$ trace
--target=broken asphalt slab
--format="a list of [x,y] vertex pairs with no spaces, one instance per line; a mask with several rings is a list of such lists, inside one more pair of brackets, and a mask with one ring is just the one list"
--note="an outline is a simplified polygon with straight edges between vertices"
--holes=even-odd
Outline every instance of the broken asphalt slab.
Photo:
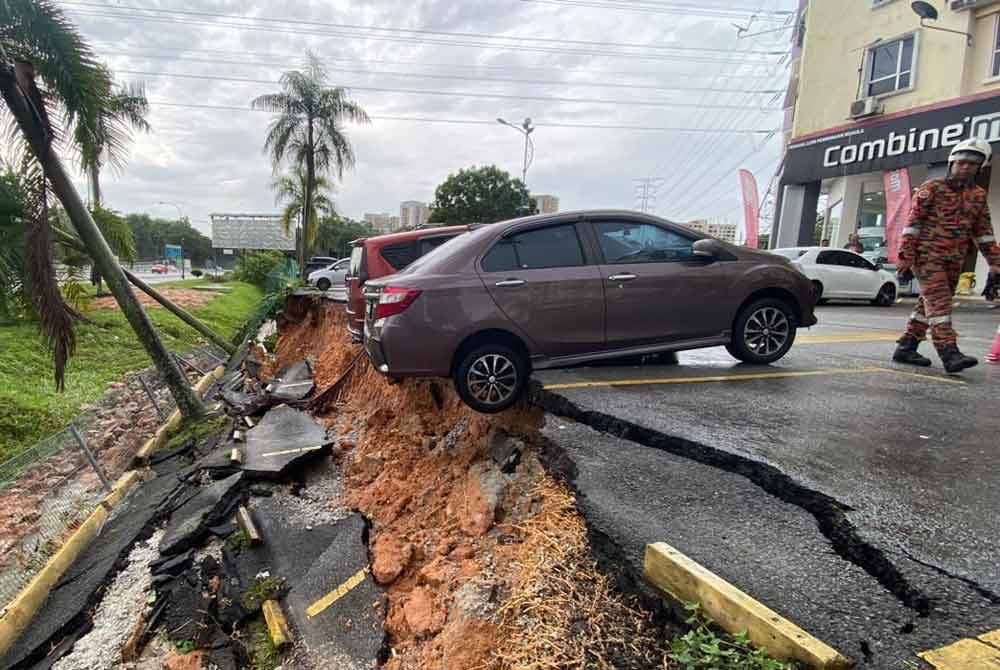
[[292,402],[304,399],[314,390],[313,372],[308,362],[303,360],[282,371],[276,380],[268,386],[269,394],[272,398],[285,402]]
[[276,478],[294,463],[315,455],[330,444],[325,428],[309,414],[285,405],[281,405],[270,410],[255,427],[246,432],[241,469],[250,476]]
[[914,662],[917,653],[996,626],[998,611],[988,601],[965,589],[960,609],[931,606],[926,616],[907,606],[862,567],[838,555],[810,512],[770,495],[745,476],[591,429],[585,425],[547,415],[545,429],[547,466],[567,479],[578,492],[578,506],[587,520],[593,542],[603,555],[614,556],[640,577],[645,544],[666,541],[723,578],[867,668],[893,670]]
[[88,626],[87,611],[98,602],[100,588],[112,577],[120,562],[138,539],[149,534],[164,502],[182,483],[176,478],[167,476],[153,479],[140,485],[117,507],[97,538],[89,545],[50,594],[48,599],[22,635],[0,661],[1,668],[32,668],[38,663],[51,663],[54,659],[45,656],[53,645],[64,654],[70,646],[58,644],[64,635],[77,634]]
[[171,514],[171,518],[159,546],[161,554],[165,556],[182,552],[193,546],[203,537],[208,534],[208,527],[217,525],[228,519],[239,500],[238,489],[243,478],[243,473],[238,473],[204,487]]
[[366,524],[362,516],[356,513],[335,524],[336,533],[328,546],[304,576],[292,583],[287,599],[288,615],[313,658],[322,663],[345,668],[370,668],[376,663],[385,643],[383,612],[385,608],[384,596],[368,571],[369,559],[365,540]]

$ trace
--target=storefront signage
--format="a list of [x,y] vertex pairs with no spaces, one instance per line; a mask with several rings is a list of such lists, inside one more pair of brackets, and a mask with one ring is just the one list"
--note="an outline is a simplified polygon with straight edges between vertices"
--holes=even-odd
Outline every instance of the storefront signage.
[[1000,95],[990,98],[904,115],[851,128],[789,144],[784,177],[785,183],[802,183],[835,176],[896,169],[915,164],[927,164],[946,161],[950,148],[969,137],[978,137],[991,142],[1000,142]]

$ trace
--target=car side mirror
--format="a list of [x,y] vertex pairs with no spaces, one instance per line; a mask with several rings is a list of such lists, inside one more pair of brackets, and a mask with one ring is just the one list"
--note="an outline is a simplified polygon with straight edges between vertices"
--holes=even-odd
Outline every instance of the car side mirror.
[[694,257],[707,262],[711,262],[729,257],[730,255],[717,240],[709,239],[703,239],[694,242],[692,249]]
[[884,269],[884,265],[880,262],[876,263],[875,264],[875,269],[880,271]]

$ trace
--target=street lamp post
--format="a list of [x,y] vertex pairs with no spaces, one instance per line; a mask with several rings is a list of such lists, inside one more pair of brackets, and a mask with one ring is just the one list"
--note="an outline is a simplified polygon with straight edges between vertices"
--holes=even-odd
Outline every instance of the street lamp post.
[[[532,161],[533,163],[534,150],[533,143],[530,136],[535,129],[531,124],[531,118],[525,118],[520,126],[508,122],[501,117],[497,117],[497,122],[501,124],[514,129],[524,135],[524,154],[522,170],[522,182],[527,190],[526,173]],[[524,203],[524,209],[527,210],[530,206],[530,198],[529,201]],[[531,148],[531,157],[529,161],[529,145]]]

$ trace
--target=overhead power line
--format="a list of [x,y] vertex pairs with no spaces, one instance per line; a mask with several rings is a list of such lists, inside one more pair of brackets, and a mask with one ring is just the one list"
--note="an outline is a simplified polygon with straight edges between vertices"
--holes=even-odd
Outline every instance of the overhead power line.
[[[693,127],[675,127],[580,123],[550,122],[532,122],[536,127],[582,129],[643,131],[687,133],[718,132],[713,130]],[[471,119],[386,115],[370,115],[371,120],[467,125],[481,125],[496,126],[496,120]],[[157,100],[150,100],[151,107],[165,107],[262,113],[270,113],[263,110],[255,110],[247,106],[182,103]],[[771,130],[735,129],[730,133],[740,135],[766,135]]]
[[[505,72],[522,71],[580,73],[595,73],[611,76],[623,76],[650,77],[668,75],[672,77],[689,77],[704,78],[704,72],[683,72],[659,70],[608,70],[601,68],[569,68],[552,65],[539,66],[474,64],[460,63],[442,63],[377,59],[364,59],[343,57],[339,58],[324,55],[324,61],[358,64],[389,65],[422,68],[445,68],[461,70],[497,70]],[[227,56],[272,58],[277,57],[297,58],[301,63],[301,55],[209,49],[163,46],[159,45],[153,48],[137,47],[130,48],[157,52],[219,54]],[[739,79],[744,82],[755,81],[763,78],[737,73],[730,74],[720,73],[714,79]],[[93,44],[102,45],[108,49],[120,49],[122,44],[115,42],[103,42],[95,40]]]
[[[463,81],[545,85],[575,87],[579,86],[630,89],[656,91],[718,91],[757,94],[775,94],[783,91],[777,89],[715,88],[680,86],[663,86],[610,82],[588,82],[582,81],[529,79],[424,73],[415,73],[331,67],[332,72],[391,77],[456,80]],[[294,68],[296,63],[289,61],[282,62],[268,61],[228,60],[208,58],[190,58],[171,55],[150,55],[136,52],[111,50],[100,52],[104,54],[119,55],[134,57],[198,63],[262,67],[279,67]]]
[[[709,52],[723,52],[726,50],[709,47],[643,43],[615,42],[544,37],[436,30],[431,29],[387,27],[357,24],[255,16],[175,9],[166,9],[144,6],[112,4],[101,2],[90,2],[83,0],[62,0],[62,4],[100,10],[135,10],[151,14],[248,21],[258,23],[342,29],[394,34],[469,38],[487,40],[513,41],[519,43],[532,42],[537,43],[582,46]],[[752,51],[748,53],[768,55],[767,51]]]
[[[752,10],[746,10],[705,5],[682,5],[634,2],[630,0],[619,2],[595,0],[521,0],[527,2],[567,7],[575,7],[595,9],[613,9],[619,11],[687,16],[693,16],[723,20],[738,19],[744,19],[752,15]],[[783,14],[789,13],[779,10],[772,10],[757,17],[764,20],[781,20]]]
[[[593,56],[663,62],[678,61],[708,63],[722,62],[735,64],[739,61],[717,59],[703,51],[687,55],[682,53],[672,54],[648,54],[631,51],[608,51],[521,45],[516,44],[455,41],[417,37],[397,37],[369,34],[361,35],[349,32],[311,30],[286,27],[253,25],[222,21],[212,21],[149,15],[83,10],[67,8],[74,17],[91,17],[134,22],[139,21],[155,23],[216,28],[228,28],[246,31],[324,37],[333,37],[419,44],[430,44],[448,47],[457,47],[576,56]],[[786,54],[782,51],[762,57],[767,58]]]
[[[404,89],[398,88],[358,86],[345,84],[344,87],[356,91],[451,97],[520,100],[593,104],[605,104],[625,106],[640,106],[690,108],[705,108],[699,104],[667,101],[621,100],[594,98],[574,98],[550,96],[521,95],[483,92],[455,91],[447,91],[424,89]],[[185,79],[259,84],[278,85],[279,81],[271,80],[182,73],[137,71],[121,69],[117,73],[145,77],[163,77]],[[717,109],[758,109],[755,105],[744,106],[716,105]],[[778,107],[771,111],[779,111]]]

